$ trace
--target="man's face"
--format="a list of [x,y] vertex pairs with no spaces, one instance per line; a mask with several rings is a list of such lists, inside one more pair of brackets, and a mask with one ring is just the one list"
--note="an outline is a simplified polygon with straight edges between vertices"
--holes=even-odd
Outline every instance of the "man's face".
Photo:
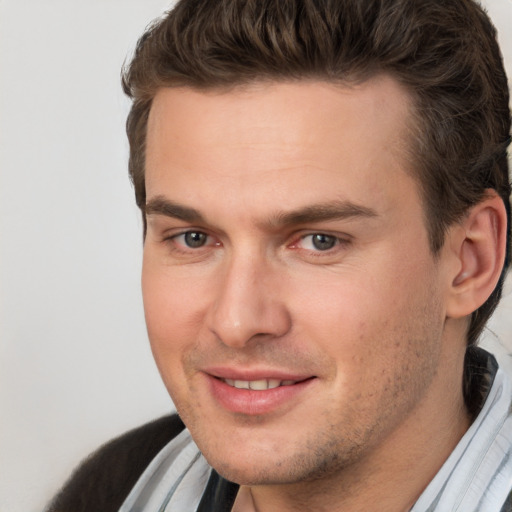
[[148,126],[146,178],[148,227],[144,250],[143,291],[148,332],[158,368],[178,410],[206,458],[223,476],[240,483],[287,483],[327,476],[401,441],[431,419],[442,345],[444,313],[442,258],[437,262],[430,252],[419,193],[405,157],[410,103],[407,94],[391,79],[381,77],[350,88],[317,82],[258,84],[225,92],[200,92],[185,88],[160,90],[154,101]]

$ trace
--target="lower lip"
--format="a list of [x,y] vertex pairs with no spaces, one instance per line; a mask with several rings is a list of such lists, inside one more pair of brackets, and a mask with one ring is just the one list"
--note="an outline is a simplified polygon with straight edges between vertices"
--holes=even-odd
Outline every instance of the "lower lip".
[[222,407],[231,412],[254,416],[259,415],[267,414],[287,405],[293,404],[306,389],[310,387],[315,379],[311,378],[292,385],[284,386],[266,390],[261,390],[239,389],[229,385],[223,381],[212,376],[208,375],[209,382],[211,391],[214,397]]

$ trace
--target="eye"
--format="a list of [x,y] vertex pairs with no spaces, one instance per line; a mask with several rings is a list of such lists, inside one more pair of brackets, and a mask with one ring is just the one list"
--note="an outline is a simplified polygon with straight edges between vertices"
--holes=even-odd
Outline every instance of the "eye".
[[188,248],[195,249],[200,248],[204,246],[209,242],[209,238],[207,234],[203,232],[197,231],[189,231],[176,235],[171,238],[179,245],[184,246]]
[[322,233],[314,233],[302,237],[299,243],[302,249],[320,251],[327,251],[333,248],[341,241],[335,236]]

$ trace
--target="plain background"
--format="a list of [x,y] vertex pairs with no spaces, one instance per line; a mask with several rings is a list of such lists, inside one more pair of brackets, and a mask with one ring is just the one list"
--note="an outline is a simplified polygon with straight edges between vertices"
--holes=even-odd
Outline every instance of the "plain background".
[[[123,128],[129,104],[121,93],[119,69],[147,24],[169,6],[168,0],[0,0],[0,445],[0,512],[39,512],[80,459],[104,441],[128,429],[172,410],[173,406],[157,374],[147,342],[140,295],[141,224],[126,170],[128,148]],[[488,0],[487,5],[498,27],[510,76],[512,72],[512,0]],[[509,343],[512,337],[512,293],[506,299],[491,327]]]

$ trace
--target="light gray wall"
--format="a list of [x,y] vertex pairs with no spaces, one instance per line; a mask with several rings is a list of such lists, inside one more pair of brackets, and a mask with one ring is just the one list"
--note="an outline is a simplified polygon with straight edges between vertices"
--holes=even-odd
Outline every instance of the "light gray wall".
[[160,381],[147,344],[140,295],[141,225],[126,170],[127,154],[124,126],[128,105],[120,89],[120,66],[147,24],[168,6],[168,0],[5,0],[0,3],[0,244],[1,248],[0,337],[0,512],[37,512],[81,458],[106,439],[172,409],[172,405]]
[[[171,410],[172,405],[157,375],[146,339],[139,287],[141,255],[141,225],[126,172],[127,148],[124,133],[124,122],[128,107],[119,87],[119,67],[148,22],[168,6],[166,0],[0,0],[0,380],[0,512],[38,512],[78,461],[101,442],[129,428]],[[512,0],[492,0],[491,13],[500,27],[508,65],[512,71]],[[511,339],[512,300],[500,312],[494,328]]]

